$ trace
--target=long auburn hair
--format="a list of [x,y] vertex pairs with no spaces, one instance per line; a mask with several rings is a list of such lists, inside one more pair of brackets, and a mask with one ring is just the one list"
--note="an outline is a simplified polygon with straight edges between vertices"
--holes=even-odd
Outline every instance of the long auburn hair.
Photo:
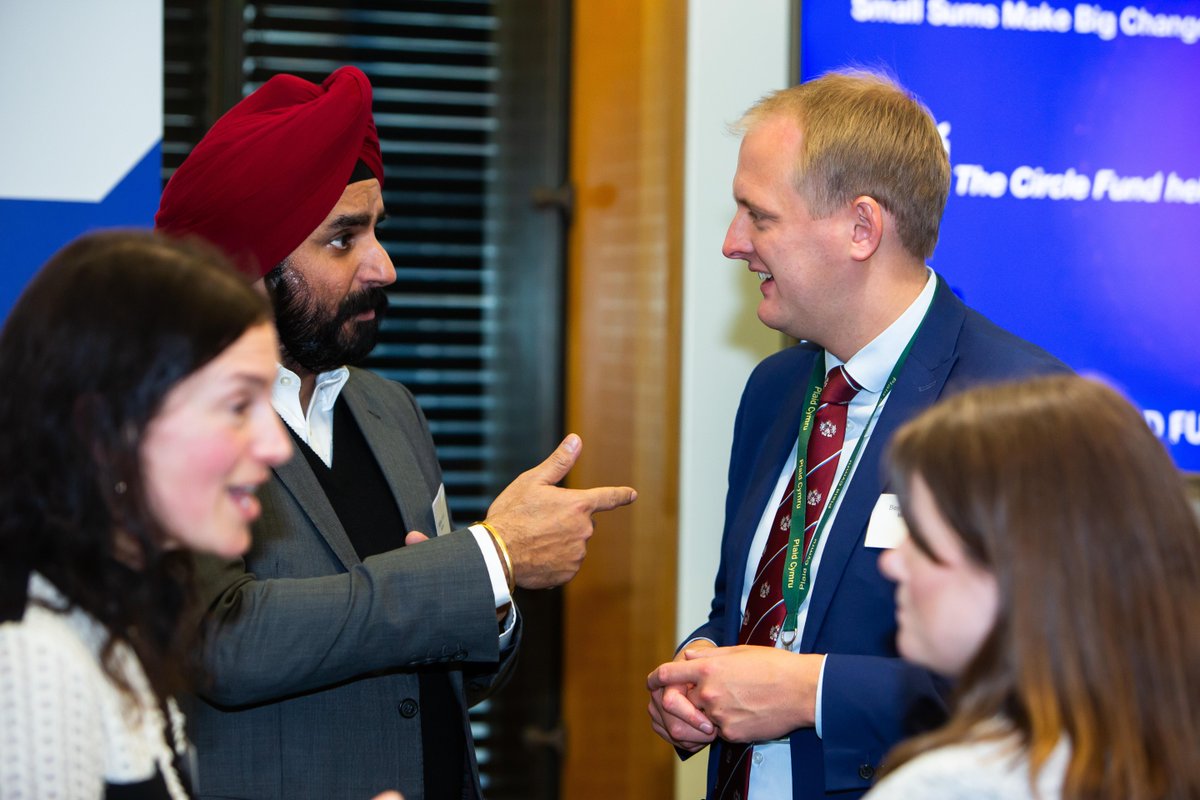
[[888,772],[921,753],[952,743],[1015,736],[1036,775],[1063,735],[1072,749],[1061,796],[1074,800],[1112,798],[1200,798],[1200,525],[1187,499],[1183,479],[1136,409],[1108,386],[1076,376],[1055,376],[973,390],[944,401],[901,428],[890,445],[890,467],[903,506],[915,474],[925,480],[942,514],[962,540],[969,557],[996,575],[1000,598],[996,625],[959,680],[952,717],[942,728],[899,745],[886,759]]
[[100,655],[105,672],[126,694],[131,691],[112,648],[119,641],[134,649],[155,692],[162,698],[184,688],[188,680],[192,635],[180,627],[190,576],[187,555],[165,549],[166,535],[147,500],[141,457],[142,438],[172,387],[220,354],[250,327],[270,320],[268,305],[214,251],[199,244],[183,244],[149,232],[111,231],[82,236],[55,254],[25,288],[0,333],[0,484],[0,588],[6,608],[23,608],[29,573],[36,570],[51,581],[72,606],[84,610],[104,625],[109,635]]

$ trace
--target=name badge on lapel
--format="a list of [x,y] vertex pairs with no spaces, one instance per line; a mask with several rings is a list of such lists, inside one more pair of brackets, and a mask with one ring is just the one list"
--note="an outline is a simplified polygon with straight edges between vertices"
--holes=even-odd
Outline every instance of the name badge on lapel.
[[451,532],[450,520],[446,498],[444,484],[441,484],[432,504],[432,512],[435,520],[436,534],[434,534],[439,536]]
[[881,494],[875,506],[869,521],[864,544],[867,548],[888,549],[896,547],[907,535],[907,528],[901,514],[899,501],[895,494]]

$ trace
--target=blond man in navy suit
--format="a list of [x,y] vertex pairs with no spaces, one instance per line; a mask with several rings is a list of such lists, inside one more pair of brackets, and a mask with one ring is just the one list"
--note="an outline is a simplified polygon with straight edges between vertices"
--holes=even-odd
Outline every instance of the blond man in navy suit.
[[[760,321],[801,342],[759,363],[745,387],[734,429],[721,556],[710,616],[649,679],[651,727],[685,756],[709,746],[709,800],[765,800],[858,797],[869,788],[879,762],[894,743],[944,714],[946,683],[897,657],[893,587],[877,570],[878,555],[891,537],[876,525],[887,521],[889,487],[881,480],[880,463],[889,436],[901,423],[947,394],[981,382],[1065,369],[1061,362],[968,309],[926,264],[935,247],[950,180],[949,159],[928,109],[889,78],[861,71],[835,73],[768,96],[747,113],[733,190],[737,208],[722,249],[727,258],[742,260],[761,281]],[[738,643],[749,594],[763,586],[760,563],[780,498],[790,486],[810,379],[843,368],[860,388],[850,403],[833,485],[845,474],[844,489],[833,500],[811,548],[811,589],[780,627],[772,645]],[[764,582],[783,582],[787,559],[775,558]]]

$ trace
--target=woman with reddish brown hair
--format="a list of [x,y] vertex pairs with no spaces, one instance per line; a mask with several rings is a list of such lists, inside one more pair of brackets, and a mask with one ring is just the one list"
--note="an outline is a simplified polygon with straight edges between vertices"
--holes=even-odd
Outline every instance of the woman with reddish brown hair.
[[1073,376],[1059,376],[970,391],[937,405],[899,431],[891,444],[890,463],[909,531],[909,538],[881,559],[881,570],[897,582],[898,647],[903,657],[958,679],[953,714],[942,728],[899,745],[888,757],[886,774],[870,798],[1122,798],[1200,798],[1200,529],[1178,472],[1135,408],[1104,385]]

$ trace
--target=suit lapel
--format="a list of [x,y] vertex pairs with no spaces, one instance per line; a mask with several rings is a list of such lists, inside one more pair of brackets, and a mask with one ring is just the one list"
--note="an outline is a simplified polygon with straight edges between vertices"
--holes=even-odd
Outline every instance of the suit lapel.
[[427,487],[410,443],[403,434],[400,426],[386,422],[379,401],[364,389],[362,382],[354,380],[356,370],[352,369],[350,378],[343,390],[346,403],[384,475],[406,526],[411,530],[418,530],[431,537],[436,535],[431,503],[433,492]]
[[347,570],[361,562],[324,491],[304,456],[298,452],[294,452],[292,458],[285,463],[272,468],[275,474],[309,519],[312,524]]
[[957,358],[957,342],[965,316],[965,308],[939,277],[933,301],[908,358],[864,448],[858,467],[839,508],[832,532],[823,552],[801,641],[801,651],[811,652],[850,558],[862,547],[867,523],[878,498],[883,491],[883,454],[893,434],[905,422],[936,401]]

